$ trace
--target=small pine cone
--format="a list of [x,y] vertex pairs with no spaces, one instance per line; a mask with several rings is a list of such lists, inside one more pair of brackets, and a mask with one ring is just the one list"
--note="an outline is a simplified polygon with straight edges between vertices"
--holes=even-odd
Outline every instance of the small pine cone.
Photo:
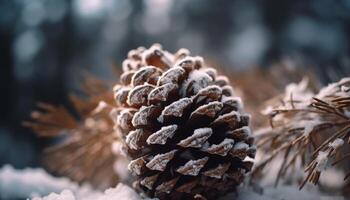
[[204,60],[200,57],[191,57],[189,51],[181,48],[177,53],[173,54],[163,50],[160,45],[153,45],[150,49],[140,48],[130,51],[127,58],[123,63],[123,73],[120,78],[120,84],[114,87],[115,99],[119,109],[115,115],[115,127],[125,143],[124,148],[126,153],[132,160],[127,168],[136,176],[135,186],[139,188],[149,196],[164,199],[193,199],[200,196],[210,199],[217,197],[235,189],[243,180],[244,174],[250,171],[253,163],[243,159],[255,156],[255,149],[249,127],[249,116],[242,113],[242,104],[239,98],[234,96],[234,91],[226,77],[218,75],[215,69],[204,66]]

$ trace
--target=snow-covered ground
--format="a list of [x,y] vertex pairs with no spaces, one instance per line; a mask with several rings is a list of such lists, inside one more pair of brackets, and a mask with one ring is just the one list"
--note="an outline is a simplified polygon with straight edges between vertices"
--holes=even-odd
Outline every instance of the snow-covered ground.
[[[12,167],[7,165],[0,169],[0,199],[24,199],[28,198],[34,200],[109,200],[113,199],[140,200],[141,198],[133,189],[123,184],[119,184],[115,187],[102,192],[94,190],[88,185],[80,186],[66,178],[57,178],[52,176],[42,169],[31,169],[17,170]],[[264,187],[263,194],[258,194],[251,187],[242,186],[238,191],[238,200],[297,200],[306,199],[339,200],[345,199],[343,197],[327,196],[320,193],[316,187],[307,188],[301,191],[299,191],[297,186],[288,186],[284,185],[276,188],[271,186]],[[221,198],[221,200],[231,200],[237,198],[237,194],[230,194],[225,197]]]

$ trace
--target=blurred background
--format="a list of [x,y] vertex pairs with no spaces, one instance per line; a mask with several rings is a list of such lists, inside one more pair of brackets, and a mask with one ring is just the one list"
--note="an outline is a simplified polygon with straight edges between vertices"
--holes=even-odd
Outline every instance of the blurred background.
[[256,1],[234,0],[143,0],[59,0],[1,0],[0,5],[0,86],[1,90],[0,103],[0,166],[9,163],[18,169],[28,166],[35,167],[39,165],[40,151],[52,141],[36,137],[32,131],[21,126],[21,122],[29,118],[30,111],[34,110],[36,102],[41,101],[69,106],[68,94],[78,89],[83,73],[87,72],[103,79],[115,80],[110,66],[115,65],[119,69],[128,51],[139,46],[149,46],[156,42],[162,44],[164,48],[173,52],[182,47],[190,49],[195,55],[200,55],[213,62],[226,71],[233,74],[259,67],[264,69],[283,60],[293,61],[297,67],[313,70],[318,78],[325,84],[350,74],[350,0],[314,0],[306,1],[302,0],[284,1],[276,0]]

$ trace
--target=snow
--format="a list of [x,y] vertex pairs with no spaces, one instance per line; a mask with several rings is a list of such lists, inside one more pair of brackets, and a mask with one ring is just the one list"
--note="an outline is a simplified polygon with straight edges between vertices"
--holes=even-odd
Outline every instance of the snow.
[[344,92],[349,92],[350,91],[350,87],[346,86],[342,85],[344,86],[341,86],[341,91]]
[[327,151],[320,151],[317,156],[316,159],[317,165],[316,167],[318,171],[322,171],[325,170],[326,167],[328,162],[328,156],[329,152]]
[[73,193],[69,190],[63,190],[60,194],[52,193],[51,194],[47,196],[42,198],[38,197],[33,198],[32,200],[76,200],[76,199]]
[[318,94],[315,96],[320,99],[321,99],[328,96],[328,95],[337,93],[338,92],[344,92],[348,91],[348,86],[343,85],[346,84],[350,83],[350,78],[343,78],[338,82],[329,84],[327,87],[322,88]]
[[291,100],[296,100],[309,103],[307,102],[315,95],[309,90],[308,89],[308,84],[309,80],[307,78],[303,78],[302,81],[297,84],[295,83],[291,83],[287,85],[285,89],[285,93],[284,102],[288,102]]
[[102,195],[97,198],[97,200],[110,200],[115,199],[126,200],[141,200],[140,196],[131,188],[123,184],[118,184],[117,187],[108,189]]
[[344,140],[339,138],[336,139],[328,145],[334,149],[337,149],[343,145],[344,144]]
[[[32,169],[16,170],[9,166],[5,166],[0,169],[0,199],[19,199],[32,198],[32,200],[110,200],[114,199],[141,200],[142,198],[132,189],[130,187],[120,183],[115,187],[102,192],[93,190],[89,187],[85,185],[80,187],[77,183],[72,182],[66,178],[57,178],[53,177],[41,169]],[[276,188],[271,186],[263,186],[263,194],[258,194],[252,187],[246,186],[239,187],[238,192],[238,200],[282,200],[319,199],[329,200],[332,199],[344,199],[343,197],[334,195],[332,196],[328,196],[319,192],[317,187],[306,187],[300,191],[296,185],[283,185]],[[222,200],[227,200],[236,199],[237,194],[231,193],[219,199]],[[338,179],[342,180],[343,175],[340,174]],[[332,172],[330,176],[335,175]]]
[[[15,170],[12,166],[6,165],[0,169],[0,199],[17,199],[21,198],[24,199],[30,197],[47,195],[52,192],[60,192],[65,189],[69,189],[79,196],[92,194],[97,192],[93,191],[89,185],[84,185],[80,187],[78,184],[73,182],[66,178],[57,178],[50,175],[42,169],[31,169],[29,168],[21,170]],[[70,195],[66,192],[62,195],[68,196]]]
[[315,127],[323,123],[320,119],[316,118],[311,119],[313,120],[301,120],[294,123],[292,128],[297,128],[304,127],[304,131],[303,135],[305,138],[309,138],[310,133],[314,130]]
[[318,124],[314,124],[313,121],[309,121],[311,122],[304,127],[304,131],[303,135],[305,138],[309,138],[310,133],[312,132],[315,126],[316,125]]
[[[326,169],[328,161],[329,155],[329,153],[331,149],[327,149],[326,151],[320,151],[317,156],[316,159],[317,165],[316,167],[318,171],[324,171]],[[338,138],[329,144],[329,148],[330,147],[334,149],[337,149],[343,145],[344,143],[344,141],[342,139]]]
[[64,190],[60,193],[59,194],[55,193],[51,193],[50,195],[43,197],[36,197],[31,200],[107,200],[118,199],[125,200],[123,199],[132,200],[141,200],[141,198],[134,190],[129,187],[125,185],[120,183],[115,188],[111,188],[104,191],[104,193],[94,194],[96,195],[82,197],[76,196],[75,196],[73,192],[69,190]]
[[[307,190],[298,190],[298,188],[294,186],[281,186],[276,188],[274,187],[267,187],[263,189],[263,194],[259,194],[250,187],[245,186],[238,189],[238,195],[234,193],[229,194],[219,199],[220,200],[230,200],[234,199],[241,200],[289,200],[314,199],[333,200],[337,199],[341,200],[345,198],[336,195],[332,196],[328,196],[320,193],[317,189]],[[98,195],[93,198],[80,198],[74,197],[73,193],[69,191],[65,190],[59,194],[51,194],[43,198],[35,198],[32,200],[94,200],[92,199],[101,200],[110,200],[115,199],[126,200],[140,200],[142,199],[134,190],[127,186],[122,184],[118,184],[117,188],[108,189],[102,194]]]
[[[326,200],[337,199],[341,200],[343,197],[338,196],[338,198],[334,196],[330,197],[325,196],[320,194],[319,191],[315,190],[308,191],[306,190],[298,190],[298,187],[292,186],[280,186],[276,188],[274,187],[265,187],[263,190],[263,195],[259,194],[249,187],[246,187],[240,188],[237,200],[287,200],[318,199],[322,199]],[[232,193],[231,195],[220,199],[221,200],[227,200],[234,199],[234,197]]]

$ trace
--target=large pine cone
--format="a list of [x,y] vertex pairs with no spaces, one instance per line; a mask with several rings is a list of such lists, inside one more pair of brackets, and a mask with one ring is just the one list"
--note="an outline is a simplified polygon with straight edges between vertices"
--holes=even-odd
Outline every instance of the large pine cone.
[[252,145],[253,141],[249,127],[249,116],[242,113],[242,106],[240,98],[234,96],[234,92],[225,76],[217,76],[216,69],[205,67],[202,57],[190,57],[188,49],[180,49],[177,53],[173,54],[163,50],[160,45],[153,45],[150,49],[140,48],[130,51],[127,58],[123,63],[123,73],[120,78],[120,85],[116,85],[114,89],[116,102],[119,108],[112,113],[117,129],[124,141],[126,154],[133,159],[129,165],[129,170],[137,176],[135,186],[142,189],[149,197],[157,197],[161,199],[179,199],[200,197],[214,198],[233,190],[243,181],[244,173],[250,171],[253,163],[249,161],[243,161],[247,156],[253,158],[256,150]]

